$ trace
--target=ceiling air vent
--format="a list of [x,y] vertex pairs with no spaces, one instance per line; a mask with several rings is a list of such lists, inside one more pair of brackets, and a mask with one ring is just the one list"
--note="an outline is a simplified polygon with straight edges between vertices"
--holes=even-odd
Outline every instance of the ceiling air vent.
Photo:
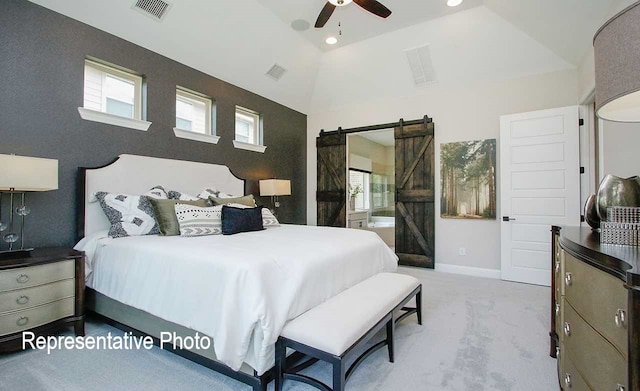
[[279,80],[283,75],[286,71],[286,69],[278,64],[274,64],[265,74],[269,76],[276,80]]
[[171,4],[161,0],[137,0],[133,7],[133,9],[137,10],[146,15],[158,21],[162,20],[171,6]]
[[415,86],[424,86],[435,81],[435,75],[432,62],[429,46],[427,45],[421,47],[405,50],[408,61],[413,77]]

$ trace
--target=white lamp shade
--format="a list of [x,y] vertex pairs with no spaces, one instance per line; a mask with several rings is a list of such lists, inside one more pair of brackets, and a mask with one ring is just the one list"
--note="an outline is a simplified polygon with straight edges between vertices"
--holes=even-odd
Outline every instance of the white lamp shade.
[[260,196],[272,196],[291,195],[291,185],[290,180],[274,179],[269,179],[265,180],[259,180],[260,190]]
[[596,34],[594,38],[596,97],[596,116],[606,120],[624,122],[640,122],[640,2],[636,2],[605,23]]
[[16,191],[45,191],[58,189],[58,160],[54,159],[50,159],[0,154],[0,191],[7,191],[12,189]]

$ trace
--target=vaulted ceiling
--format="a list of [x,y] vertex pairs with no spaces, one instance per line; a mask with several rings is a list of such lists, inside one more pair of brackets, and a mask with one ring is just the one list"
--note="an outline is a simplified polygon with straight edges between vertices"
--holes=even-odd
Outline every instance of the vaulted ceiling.
[[[172,6],[163,21],[153,20],[132,9],[135,0],[30,0],[36,3],[142,46],[197,69],[305,113],[324,107],[328,108],[377,94],[407,96],[415,89],[404,50],[429,44],[436,81],[440,83],[462,83],[474,80],[504,79],[577,67],[590,49],[592,36],[600,25],[627,0],[465,0],[462,6],[454,8],[446,7],[446,0],[381,0],[393,13],[387,20],[374,16],[352,4],[338,8],[324,28],[319,30],[312,28],[325,0],[246,0],[224,1],[198,0],[167,0]],[[276,63],[288,70],[277,82],[264,74]],[[338,33],[338,21],[342,32],[337,45],[329,46],[323,42],[327,35]],[[312,27],[300,32],[291,27],[292,22],[307,21]]]

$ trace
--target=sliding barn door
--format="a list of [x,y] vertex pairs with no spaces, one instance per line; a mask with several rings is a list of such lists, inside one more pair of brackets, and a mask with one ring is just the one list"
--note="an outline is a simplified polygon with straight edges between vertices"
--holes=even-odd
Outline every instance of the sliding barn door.
[[396,234],[395,245],[400,264],[430,268],[434,268],[435,217],[434,192],[434,125],[430,119],[425,118],[425,124],[406,126],[401,125],[395,128],[395,161],[396,207],[395,217],[396,225]]
[[346,171],[346,135],[342,134],[332,134],[319,136],[316,143],[317,151],[317,225],[321,226],[346,227],[346,188],[347,184]]

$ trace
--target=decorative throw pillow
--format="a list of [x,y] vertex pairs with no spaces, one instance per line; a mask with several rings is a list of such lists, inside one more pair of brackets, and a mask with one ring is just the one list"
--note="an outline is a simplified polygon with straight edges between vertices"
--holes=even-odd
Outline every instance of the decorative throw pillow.
[[221,216],[222,206],[202,207],[191,205],[187,205],[183,203],[177,203],[175,206],[175,213],[179,226],[179,231],[181,236],[197,236],[218,234],[222,233],[222,218]]
[[166,199],[166,194],[161,187],[155,187],[142,196],[100,192],[94,193],[111,225],[109,232],[109,236],[114,238],[130,236],[152,235],[160,233],[154,217],[153,208],[149,200],[151,198],[162,199]]
[[224,193],[214,188],[205,188],[204,190],[199,193],[197,197],[203,199],[209,199],[209,197],[224,198],[228,198],[239,197],[237,196],[226,193]]
[[221,198],[210,196],[209,195],[209,199],[213,205],[221,205],[234,203],[239,204],[245,205],[251,207],[255,207],[256,205],[254,197],[252,194],[240,197],[226,198]]
[[222,235],[230,235],[243,232],[258,231],[264,229],[262,219],[262,207],[248,208],[240,208],[223,205],[222,208]]
[[[263,224],[264,228],[278,227],[280,224],[276,217],[271,211],[271,210],[265,207],[262,207],[262,214]],[[246,205],[240,204],[232,204],[233,207],[238,208],[242,208],[244,209],[251,207]]]
[[200,198],[184,193],[177,191],[171,190],[167,192],[167,198],[173,200],[191,201],[195,201],[199,199]]
[[197,199],[194,201],[189,201],[174,199],[149,199],[153,208],[155,219],[158,225],[160,234],[164,236],[171,236],[180,235],[180,229],[176,215],[175,206],[178,203],[189,205],[193,205],[201,207],[207,207],[207,200]]
[[262,209],[263,226],[266,228],[281,226],[279,222],[275,216],[268,208],[264,207]]

